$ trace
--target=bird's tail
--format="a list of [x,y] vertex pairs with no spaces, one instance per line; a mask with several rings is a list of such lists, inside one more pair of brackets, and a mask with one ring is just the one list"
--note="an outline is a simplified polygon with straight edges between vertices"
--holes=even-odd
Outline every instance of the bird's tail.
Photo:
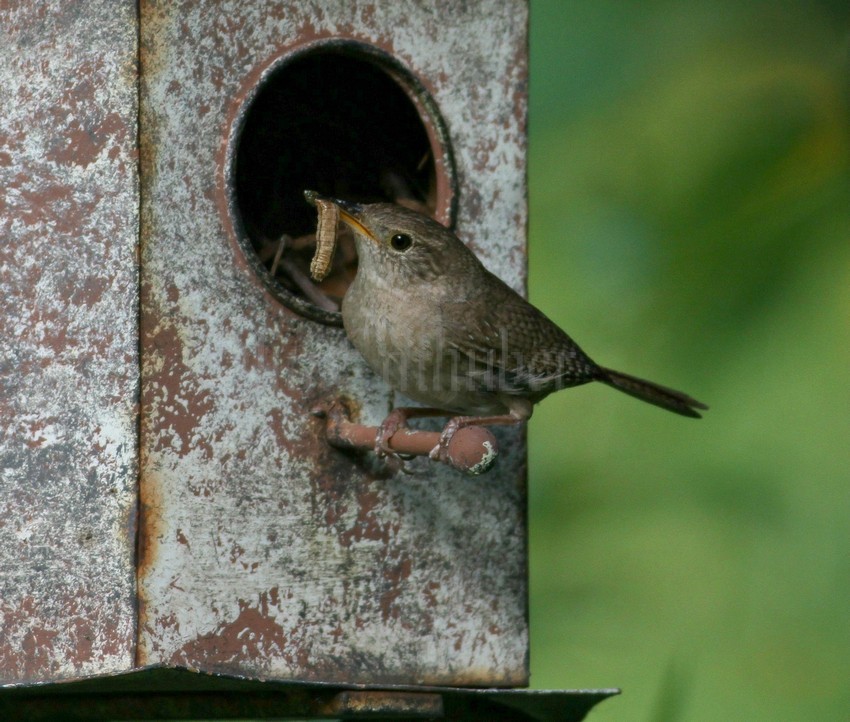
[[598,380],[634,397],[668,410],[689,417],[700,418],[701,416],[697,409],[707,410],[708,406],[681,392],[635,377],[608,369],[601,368]]

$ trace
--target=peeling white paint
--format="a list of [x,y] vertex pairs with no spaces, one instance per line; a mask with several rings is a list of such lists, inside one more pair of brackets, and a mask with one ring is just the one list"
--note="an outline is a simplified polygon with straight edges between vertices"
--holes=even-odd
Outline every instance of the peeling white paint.
[[490,441],[486,440],[481,444],[485,447],[485,451],[479,463],[470,468],[469,473],[473,475],[477,475],[485,472],[490,468],[498,454],[498,451]]

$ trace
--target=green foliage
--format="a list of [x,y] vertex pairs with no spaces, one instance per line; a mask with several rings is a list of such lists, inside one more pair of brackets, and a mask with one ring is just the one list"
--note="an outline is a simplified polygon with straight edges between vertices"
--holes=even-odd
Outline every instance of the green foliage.
[[704,420],[691,422],[594,385],[556,394],[541,404],[531,422],[532,683],[534,687],[624,687],[623,697],[603,703],[591,716],[600,720],[844,720],[850,707],[850,605],[850,113],[846,2],[637,2],[532,0],[530,166],[531,297],[600,363],[681,389],[712,406]]

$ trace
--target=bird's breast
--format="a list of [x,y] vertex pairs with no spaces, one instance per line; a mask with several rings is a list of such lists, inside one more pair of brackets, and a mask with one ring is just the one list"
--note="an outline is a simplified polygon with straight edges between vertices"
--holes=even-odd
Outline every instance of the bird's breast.
[[344,325],[349,338],[371,366],[391,383],[396,384],[400,367],[412,365],[426,365],[432,362],[440,335],[440,325],[438,315],[433,308],[426,307],[422,299],[418,299],[408,290],[393,288],[358,288],[354,283],[344,299],[342,310]]
[[388,384],[411,398],[432,406],[466,412],[478,407],[491,409],[492,398],[477,398],[479,394],[464,377],[465,366],[445,337],[441,303],[435,293],[418,293],[416,289],[358,284],[356,277],[344,300],[342,310],[344,325],[349,338],[373,370],[383,377]]

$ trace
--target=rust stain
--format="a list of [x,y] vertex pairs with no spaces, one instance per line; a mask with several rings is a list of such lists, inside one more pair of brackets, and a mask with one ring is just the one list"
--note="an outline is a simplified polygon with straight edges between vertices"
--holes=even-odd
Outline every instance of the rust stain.
[[242,599],[237,600],[239,614],[231,621],[223,624],[211,632],[191,641],[175,652],[169,661],[172,666],[194,666],[201,660],[206,668],[213,670],[233,670],[240,663],[253,662],[261,669],[266,665],[263,661],[270,657],[280,657],[294,668],[306,667],[309,657],[308,651],[309,640],[299,637],[297,630],[286,630],[270,612],[270,607],[277,607],[281,602],[278,588],[261,593],[254,605]]
[[99,643],[102,633],[88,617],[88,611],[85,607],[85,590],[79,589],[68,599],[63,616],[53,616],[50,602],[45,603],[32,596],[22,597],[14,607],[4,602],[0,603],[0,635],[5,643],[0,646],[0,665],[4,679],[43,680],[49,675],[59,673],[66,661],[56,656],[57,649],[73,649],[73,660],[80,670],[91,664],[104,663],[112,654],[124,652],[123,645],[102,647]]
[[[147,323],[143,322],[144,343],[146,347],[158,349],[160,356],[160,372],[147,374],[143,402],[146,409],[143,433],[147,433],[153,438],[152,449],[157,452],[169,447],[179,455],[186,453],[191,449],[201,448],[208,459],[213,454],[212,448],[208,441],[197,434],[198,427],[205,414],[214,409],[214,401],[211,392],[197,390],[191,386],[192,372],[182,361],[182,342],[177,327],[164,324],[151,331]],[[154,318],[153,313],[149,313],[146,318]]]
[[443,717],[443,700],[441,695],[436,693],[379,691],[358,691],[339,692],[326,704],[320,706],[319,710],[322,714],[363,716],[364,715],[413,715],[417,717]]
[[[156,566],[160,547],[159,541],[167,531],[164,527],[162,519],[163,502],[158,485],[151,480],[149,471],[148,478],[139,488],[138,529],[137,537],[136,570],[137,582],[138,638],[136,646],[135,661],[137,666],[149,663],[145,657],[149,650],[140,642],[145,630],[151,630],[153,627],[148,608],[155,605],[155,600],[151,598],[142,582]],[[146,468],[144,446],[141,450],[140,468]]]
[[401,620],[403,624],[410,625],[410,621],[404,618],[406,610],[404,605],[398,603],[405,588],[405,582],[410,578],[412,569],[412,561],[410,557],[404,557],[397,565],[384,567],[383,576],[387,584],[385,591],[381,594],[379,602],[383,620],[387,623],[390,619]]
[[[118,147],[118,153],[129,131],[126,120],[116,113],[111,113],[98,122],[85,127],[80,120],[73,120],[68,128],[62,145],[51,150],[47,155],[47,159],[62,164],[71,164],[86,168],[92,164],[109,143],[111,151]],[[86,72],[84,67],[81,72]]]

